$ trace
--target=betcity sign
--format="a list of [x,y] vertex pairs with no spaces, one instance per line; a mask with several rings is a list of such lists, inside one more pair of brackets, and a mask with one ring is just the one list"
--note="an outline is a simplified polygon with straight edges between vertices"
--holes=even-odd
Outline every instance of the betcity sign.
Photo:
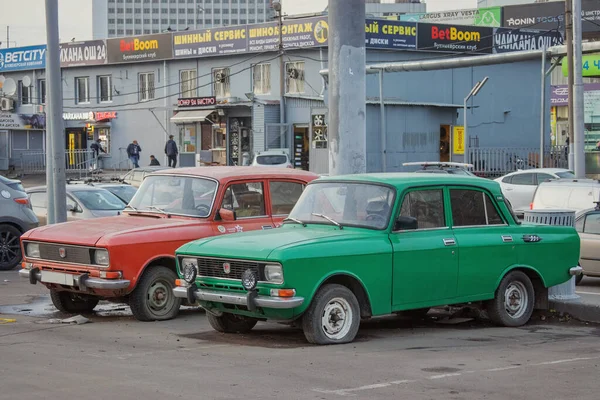
[[32,46],[16,48],[0,49],[0,72],[5,72],[22,70],[41,69],[45,68],[46,58],[46,45],[40,45],[38,46]]

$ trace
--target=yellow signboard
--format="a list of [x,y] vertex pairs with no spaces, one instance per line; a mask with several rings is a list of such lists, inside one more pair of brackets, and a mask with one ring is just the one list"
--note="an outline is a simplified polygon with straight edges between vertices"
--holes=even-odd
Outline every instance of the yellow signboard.
[[75,162],[74,160],[74,156],[73,152],[75,148],[75,134],[73,133],[69,133],[69,165],[73,166]]
[[551,140],[552,146],[556,146],[557,144],[557,133],[556,124],[557,122],[556,107],[551,107]]
[[453,129],[453,153],[456,154],[464,154],[465,150],[465,146],[464,127],[462,126],[454,126]]

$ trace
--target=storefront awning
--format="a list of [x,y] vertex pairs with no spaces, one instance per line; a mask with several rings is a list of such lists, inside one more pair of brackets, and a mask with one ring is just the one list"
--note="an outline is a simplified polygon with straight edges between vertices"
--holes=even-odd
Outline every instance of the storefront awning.
[[180,111],[175,116],[171,117],[170,121],[177,124],[199,122],[205,121],[206,117],[215,111],[215,109],[211,109],[207,110],[182,111]]

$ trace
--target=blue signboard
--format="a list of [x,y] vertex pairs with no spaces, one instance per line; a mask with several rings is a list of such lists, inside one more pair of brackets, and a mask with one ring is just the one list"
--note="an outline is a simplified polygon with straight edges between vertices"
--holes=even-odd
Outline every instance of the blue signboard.
[[46,54],[46,45],[36,45],[38,46],[18,47],[16,48],[0,49],[0,72],[15,71],[22,70],[43,69],[45,68]]
[[366,19],[365,30],[366,33],[365,40],[366,48],[375,48],[396,50],[407,49],[416,49],[417,27],[417,23],[405,21],[382,20]]

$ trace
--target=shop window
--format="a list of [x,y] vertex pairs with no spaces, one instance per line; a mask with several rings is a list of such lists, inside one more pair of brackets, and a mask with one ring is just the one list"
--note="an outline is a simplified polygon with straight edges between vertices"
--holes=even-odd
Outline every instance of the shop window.
[[39,79],[38,82],[38,89],[40,104],[46,105],[46,80],[44,79]]
[[155,75],[152,71],[148,73],[139,73],[139,93],[140,101],[146,101],[154,99],[155,95]]
[[230,96],[230,68],[220,68],[218,69],[213,69],[213,92],[216,97],[221,97],[221,98]]
[[295,94],[304,93],[305,81],[305,76],[304,72],[305,68],[305,64],[304,61],[298,61],[296,62],[292,62],[286,63],[286,93],[291,94]]
[[27,105],[32,104],[32,90],[31,85],[27,85],[26,82],[20,81],[18,82],[19,90],[19,101],[21,105]]
[[181,70],[180,73],[180,93],[181,97],[186,98],[191,98],[196,96],[197,88],[197,70]]
[[270,94],[271,88],[271,64],[258,64],[253,67],[253,92],[258,95]]
[[89,77],[79,77],[75,78],[76,102],[77,104],[84,103],[90,103],[89,90]]
[[112,102],[112,88],[111,75],[106,76],[99,76],[98,78],[99,98],[99,102]]
[[102,148],[108,153],[106,154],[110,154],[111,150],[111,143],[110,128],[100,127],[96,128],[98,135],[98,139],[100,139]]

